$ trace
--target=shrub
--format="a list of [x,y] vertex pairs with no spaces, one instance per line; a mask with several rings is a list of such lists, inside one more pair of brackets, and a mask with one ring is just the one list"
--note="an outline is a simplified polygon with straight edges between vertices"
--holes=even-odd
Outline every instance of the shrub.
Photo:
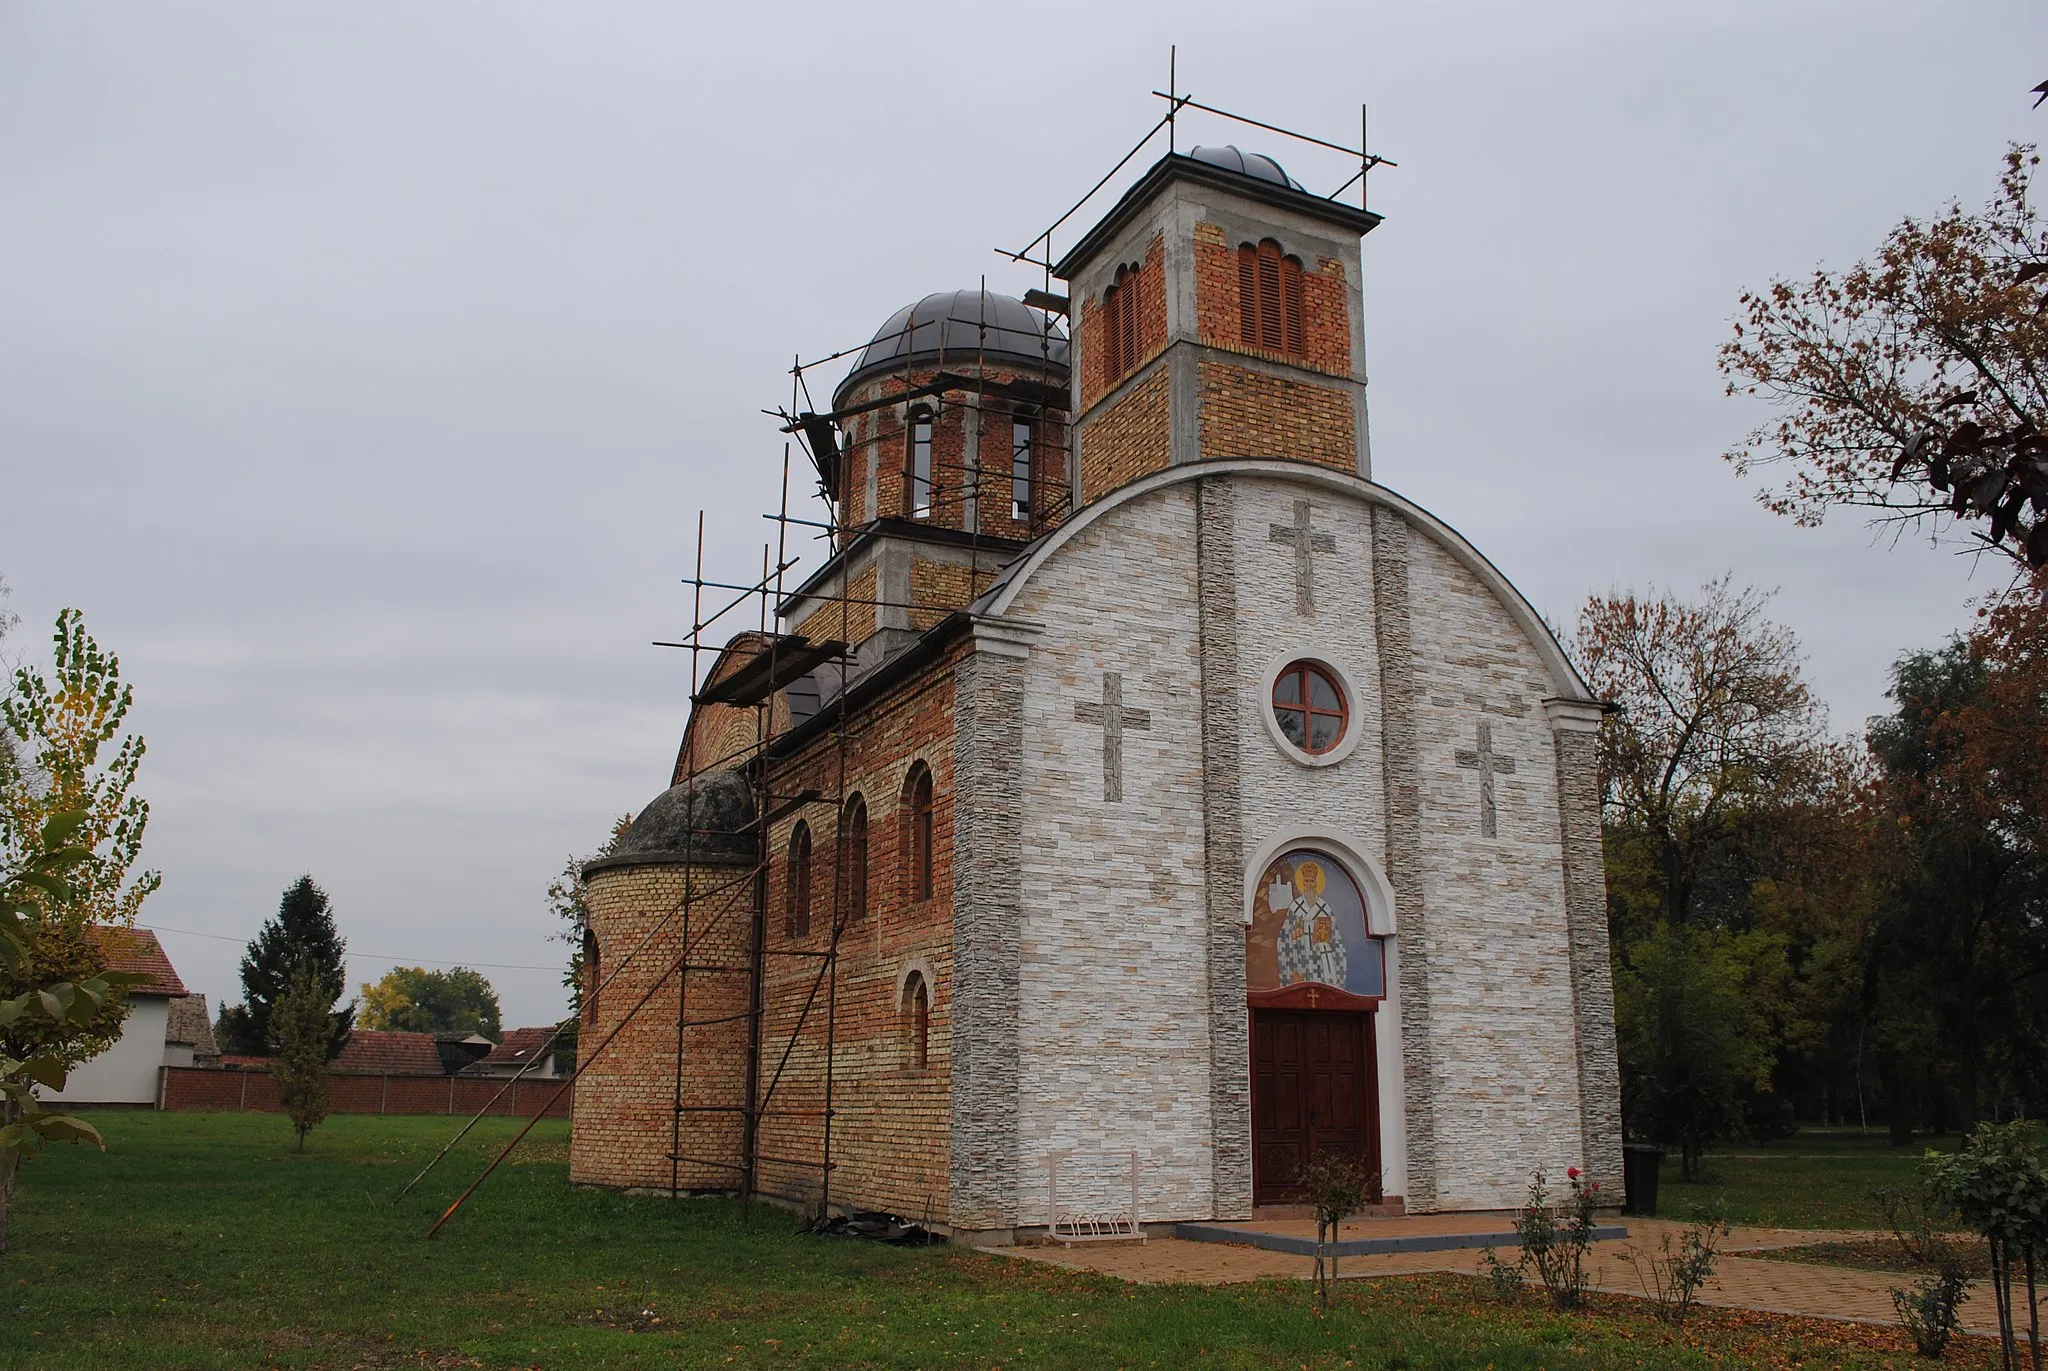
[[1584,1177],[1576,1167],[1567,1171],[1571,1192],[1570,1200],[1556,1206],[1551,1205],[1545,1174],[1539,1169],[1533,1173],[1527,1200],[1514,1222],[1521,1240],[1524,1263],[1534,1267],[1553,1304],[1560,1311],[1582,1306],[1588,1282],[1585,1261],[1594,1229],[1593,1210],[1598,1201],[1598,1184]]

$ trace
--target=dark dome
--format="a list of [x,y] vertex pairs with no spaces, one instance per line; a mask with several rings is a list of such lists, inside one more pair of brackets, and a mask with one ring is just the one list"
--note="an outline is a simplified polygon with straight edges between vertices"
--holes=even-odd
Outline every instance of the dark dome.
[[1047,363],[1064,371],[1068,363],[1068,342],[1060,327],[1012,296],[965,290],[935,293],[894,313],[879,329],[835,394],[835,408],[849,389],[876,372],[908,363],[934,361],[943,356],[951,364],[969,364],[978,353],[989,360],[1043,368]]
[[614,865],[628,865],[652,859],[681,861],[686,855],[693,862],[752,864],[755,858],[754,835],[745,831],[755,818],[751,790],[745,778],[735,770],[710,771],[660,793],[634,820],[614,853],[585,867],[586,872]]
[[1195,146],[1189,155],[1195,159],[1210,163],[1248,176],[1299,190],[1304,189],[1273,159],[1262,154],[1243,152],[1234,145],[1226,145],[1219,147]]

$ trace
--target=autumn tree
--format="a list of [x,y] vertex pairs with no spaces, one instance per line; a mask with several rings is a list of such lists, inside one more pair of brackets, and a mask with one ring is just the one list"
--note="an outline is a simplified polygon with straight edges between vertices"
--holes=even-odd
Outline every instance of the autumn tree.
[[1836,273],[1824,269],[1741,296],[1741,315],[1719,358],[1729,394],[1762,398],[1777,411],[1726,457],[1745,477],[1768,465],[1787,468],[1787,480],[1759,493],[1766,506],[1812,527],[1838,506],[1871,510],[1877,520],[1956,533],[2034,568],[2048,562],[2048,233],[2029,197],[2038,157],[2032,147],[2013,146],[1993,199],[1978,213],[1954,204],[1932,219],[1907,218],[1894,228],[1872,258]]
[[271,1006],[269,1025],[272,1071],[278,1085],[279,1104],[297,1131],[298,1149],[303,1151],[307,1133],[324,1120],[330,1104],[329,1051],[337,996],[324,979],[320,968],[309,958],[292,974],[284,994]]
[[1616,707],[1601,730],[1599,760],[1624,1107],[1631,1131],[1677,1148],[1691,1180],[1707,1143],[1739,1129],[1754,1100],[1771,1095],[1775,1050],[1787,1029],[1781,1012],[1791,975],[1788,937],[1756,918],[1772,833],[1811,793],[1829,758],[1824,713],[1802,680],[1797,639],[1765,617],[1766,593],[1734,589],[1727,577],[1708,583],[1693,602],[1668,594],[1594,596],[1583,609],[1575,638],[1576,656],[1593,690]]
[[[132,924],[140,905],[161,883],[153,870],[129,877],[140,853],[150,806],[132,791],[146,746],[141,736],[123,732],[133,703],[133,688],[121,681],[119,662],[88,634],[77,611],[66,609],[56,618],[50,674],[30,665],[16,668],[0,706],[0,733],[9,743],[0,760],[0,863],[18,869],[38,852],[51,819],[60,814],[81,816],[68,841],[85,854],[66,874],[62,899],[47,893],[33,903],[23,928],[24,954],[13,967],[0,965],[0,1000],[15,997],[42,982],[82,983],[102,978],[108,966],[96,930]],[[119,1036],[131,1008],[120,994],[105,997],[88,1017],[33,1016],[20,1019],[0,1037],[0,1049],[20,1057],[54,1051],[68,1068],[109,1048]]]
[[[311,964],[328,990],[330,1005],[339,999],[346,987],[345,941],[338,933],[326,893],[307,875],[302,875],[282,896],[277,917],[266,922],[249,945],[240,966],[245,1003],[222,1009],[216,1029],[224,1051],[259,1055],[269,1051],[271,1014],[302,966]],[[331,1015],[329,1058],[339,1054],[354,1022],[355,1004],[351,1002]]]
[[477,971],[459,966],[446,970],[396,966],[376,983],[364,983],[360,990],[360,1026],[367,1029],[434,1033],[449,1032],[478,1033],[495,1041],[501,1037],[501,1013],[498,997],[489,980]]
[[2041,750],[2048,747],[2048,618],[2037,586],[2008,599],[1971,634],[1940,649],[1909,654],[1894,667],[1894,714],[1871,722],[1870,747],[1880,766],[1889,828],[1884,849],[1891,890],[1881,931],[1881,988],[1905,1022],[1888,1044],[1885,1066],[1903,1110],[1916,1088],[1938,1087],[1965,1129],[1980,1119],[1993,1093],[2020,1099],[2048,1096],[2048,848],[2043,845]]

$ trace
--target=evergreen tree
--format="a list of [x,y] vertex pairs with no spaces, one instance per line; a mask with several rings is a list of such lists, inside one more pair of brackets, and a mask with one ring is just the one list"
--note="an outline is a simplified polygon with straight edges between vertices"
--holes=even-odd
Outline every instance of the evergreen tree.
[[330,1105],[330,1081],[328,1075],[330,1021],[336,997],[310,959],[295,972],[284,994],[271,1007],[271,1044],[275,1053],[271,1070],[278,1083],[279,1103],[297,1130],[299,1150],[303,1150],[306,1133],[323,1121]]
[[[301,965],[310,965],[326,992],[330,1006],[346,991],[345,942],[336,930],[326,893],[306,874],[284,892],[277,917],[265,923],[243,957],[240,972],[245,994],[245,1004],[223,1009],[216,1028],[224,1052],[267,1055],[272,1047],[274,1011]],[[355,1002],[333,1012],[328,1058],[338,1055],[353,1027]]]

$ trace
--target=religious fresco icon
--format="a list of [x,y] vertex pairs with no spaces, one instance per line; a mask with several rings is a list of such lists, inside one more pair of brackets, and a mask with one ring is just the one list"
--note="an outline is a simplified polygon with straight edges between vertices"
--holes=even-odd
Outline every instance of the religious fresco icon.
[[[1362,892],[1346,871],[1325,853],[1297,849],[1272,861],[1257,884],[1252,924],[1247,932],[1247,988],[1255,1001],[1282,993],[1290,1003],[1298,999],[1310,1007],[1357,1007],[1354,1001],[1379,1000],[1386,993],[1382,940],[1369,935]],[[1337,996],[1319,996],[1317,986],[1339,991]]]

